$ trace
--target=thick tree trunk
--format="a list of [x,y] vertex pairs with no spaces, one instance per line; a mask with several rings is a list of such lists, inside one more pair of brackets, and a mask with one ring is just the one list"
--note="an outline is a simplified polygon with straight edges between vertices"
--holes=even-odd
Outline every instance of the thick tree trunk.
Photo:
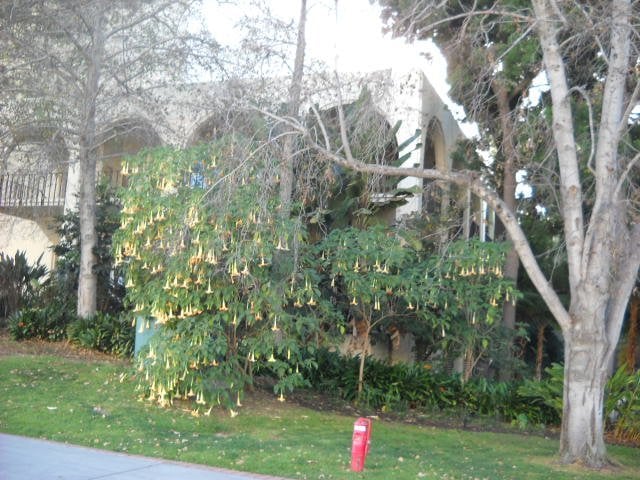
[[573,463],[578,462],[592,468],[601,468],[607,464],[606,449],[604,441],[603,406],[604,392],[608,371],[606,357],[601,338],[597,332],[581,331],[576,328],[571,338],[565,338],[565,368],[562,425],[560,445],[560,454],[562,463]]
[[[623,279],[627,285],[621,284],[619,289],[615,283],[598,275],[594,278],[584,278],[580,288],[571,303],[570,312],[572,320],[570,327],[563,330],[565,358],[565,366],[562,427],[560,445],[561,460],[566,463],[580,463],[592,468],[601,468],[607,464],[606,449],[604,441],[604,425],[603,402],[606,383],[609,376],[609,366],[619,338],[619,325],[622,321],[625,310],[617,307],[628,302],[629,284],[636,278],[629,276]],[[612,335],[607,326],[617,326],[618,335]],[[606,252],[595,250],[593,256],[606,256]],[[636,263],[634,256],[630,256],[629,261]],[[602,239],[598,244],[603,245]]]

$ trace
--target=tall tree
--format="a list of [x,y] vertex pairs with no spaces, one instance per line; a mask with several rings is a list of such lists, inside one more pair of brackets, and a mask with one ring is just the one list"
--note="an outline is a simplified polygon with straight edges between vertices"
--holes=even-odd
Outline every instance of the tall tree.
[[193,39],[183,26],[194,1],[144,0],[120,0],[109,2],[98,0],[71,0],[63,2],[50,2],[43,0],[2,0],[0,20],[1,40],[6,64],[3,73],[3,95],[7,106],[2,123],[11,122],[11,129],[50,127],[68,137],[75,146],[79,176],[80,264],[77,313],[81,317],[90,317],[96,310],[95,244],[96,172],[100,143],[105,140],[99,133],[113,111],[133,103],[138,103],[152,87],[173,84],[188,73],[187,60],[197,56],[201,59],[211,53],[211,44]]
[[[337,164],[360,171],[397,176],[411,176],[445,181],[469,188],[472,193],[484,199],[500,218],[513,243],[523,266],[561,328],[565,346],[564,402],[560,452],[563,462],[578,462],[591,467],[601,467],[607,463],[604,439],[603,405],[604,389],[629,299],[640,265],[640,224],[638,214],[639,191],[637,187],[639,153],[628,146],[625,138],[640,91],[635,72],[639,53],[632,41],[637,12],[628,0],[620,0],[584,7],[575,3],[562,3],[545,0],[522,3],[506,1],[474,3],[462,13],[437,17],[429,16],[447,2],[427,1],[410,2],[412,7],[404,19],[408,22],[424,21],[433,27],[462,18],[482,17],[504,22],[520,22],[522,34],[511,39],[515,46],[526,38],[535,38],[549,80],[552,123],[552,138],[558,173],[555,189],[559,198],[569,275],[570,304],[567,310],[542,272],[514,212],[501,197],[477,172],[467,171],[444,172],[430,169],[406,168],[367,164],[350,154],[349,149],[329,150],[325,144],[316,143],[315,147]],[[581,163],[585,153],[576,141],[574,96],[585,98],[598,116],[591,125],[593,133],[592,156],[587,152],[587,162]],[[574,54],[586,45],[597,47],[598,55],[587,56],[593,63],[578,62]],[[587,78],[599,87],[587,90],[574,81]],[[483,55],[483,45],[474,45],[469,55]],[[532,142],[543,142],[547,137],[535,137]],[[342,128],[343,138],[347,141],[347,130]]]
[[[289,89],[289,96],[287,106],[287,116],[295,118],[299,113],[301,101],[302,84],[304,69],[304,62],[306,43],[305,36],[307,9],[307,0],[301,0],[300,5],[300,12],[296,45],[296,51],[294,63],[294,68]],[[295,138],[293,135],[286,135],[284,139],[282,164],[280,170],[281,174],[280,185],[281,217],[286,218],[289,216],[291,211],[291,199],[293,191],[293,187]]]

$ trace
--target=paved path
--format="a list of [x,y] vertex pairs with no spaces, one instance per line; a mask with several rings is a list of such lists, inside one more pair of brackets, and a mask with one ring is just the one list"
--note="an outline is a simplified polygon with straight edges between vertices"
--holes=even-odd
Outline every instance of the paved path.
[[42,440],[4,434],[0,434],[0,480],[95,480],[99,479],[110,480],[231,480],[286,480],[262,475],[245,473],[165,460],[105,451]]

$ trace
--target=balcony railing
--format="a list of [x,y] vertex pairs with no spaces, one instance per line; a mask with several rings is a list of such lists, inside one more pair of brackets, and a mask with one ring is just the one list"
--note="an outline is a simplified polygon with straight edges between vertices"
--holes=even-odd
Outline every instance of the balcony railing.
[[0,175],[0,208],[22,208],[27,207],[31,208],[42,207],[64,207],[66,188],[66,173],[59,172],[57,173],[8,173]]

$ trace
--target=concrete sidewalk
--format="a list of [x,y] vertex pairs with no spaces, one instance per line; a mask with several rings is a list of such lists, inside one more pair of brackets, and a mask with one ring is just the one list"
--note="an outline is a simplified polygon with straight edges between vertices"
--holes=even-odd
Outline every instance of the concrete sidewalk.
[[4,434],[0,434],[0,480],[92,480],[96,479],[117,480],[178,480],[182,479],[195,480],[286,480],[281,478],[233,471],[139,456],[105,451],[42,440]]

